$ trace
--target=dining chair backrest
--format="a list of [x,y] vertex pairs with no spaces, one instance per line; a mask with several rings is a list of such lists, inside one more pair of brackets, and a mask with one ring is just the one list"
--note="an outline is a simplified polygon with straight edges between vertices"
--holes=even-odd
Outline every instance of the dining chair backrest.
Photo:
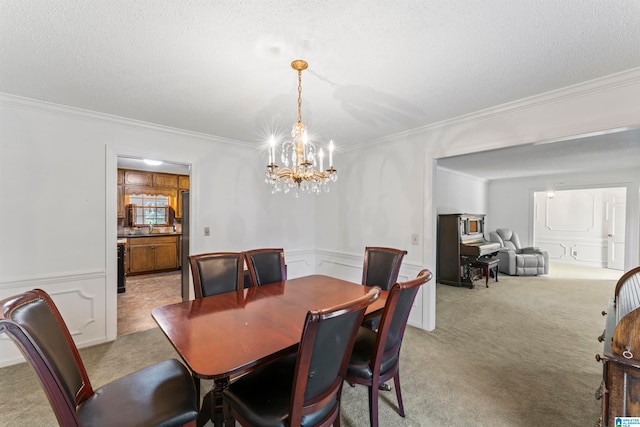
[[340,396],[351,351],[357,332],[362,321],[367,307],[379,297],[381,288],[377,287],[372,289],[364,296],[343,305],[323,310],[309,312],[305,321],[298,354],[290,414],[290,425],[301,425],[302,418],[309,413],[317,411],[316,404],[321,397],[339,407]]
[[180,362],[174,359],[166,360],[134,372],[94,390],[88,377],[86,369],[67,326],[53,300],[44,290],[35,289],[0,301],[0,333],[6,333],[18,347],[37,375],[60,426],[105,425],[159,425],[169,427],[195,424],[198,411],[195,386],[191,374]]
[[381,320],[377,336],[376,349],[376,353],[373,359],[373,364],[386,363],[391,358],[395,358],[399,357],[400,349],[410,312],[414,301],[419,290],[422,285],[430,280],[432,275],[429,270],[423,269],[415,279],[405,282],[401,282],[394,284],[389,292]]
[[370,423],[372,427],[378,427],[378,389],[386,381],[393,378],[395,383],[400,416],[405,416],[401,392],[399,374],[399,360],[401,346],[410,311],[420,287],[431,279],[432,274],[428,269],[423,269],[414,280],[394,284],[389,291],[377,330],[373,330],[366,327],[361,327],[356,339],[346,375],[346,381],[351,384],[365,384],[369,389]]
[[195,297],[200,298],[227,292],[235,291],[243,288],[244,278],[244,257],[242,252],[218,252],[194,255],[189,257],[193,280]]
[[380,297],[380,287],[374,287],[359,297],[331,308],[308,311],[302,327],[302,332],[297,354],[279,358],[246,374],[230,384],[223,392],[223,400],[226,425],[232,425],[232,417],[242,425],[305,426],[311,427],[339,425],[341,394],[347,367],[355,339],[367,307]]
[[282,281],[287,279],[285,263],[284,252],[282,248],[266,248],[247,251],[244,253],[247,267],[249,274],[252,286],[260,286],[266,284]]
[[16,344],[37,373],[46,394],[60,425],[80,425],[75,409],[94,393],[83,363],[69,332],[58,310],[48,294],[43,291],[36,289],[2,301],[0,316],[0,332],[5,332]]
[[362,280],[362,284],[368,286],[379,286],[384,290],[389,290],[394,283],[396,283],[403,258],[407,253],[407,251],[392,248],[378,247],[365,247],[365,254]]

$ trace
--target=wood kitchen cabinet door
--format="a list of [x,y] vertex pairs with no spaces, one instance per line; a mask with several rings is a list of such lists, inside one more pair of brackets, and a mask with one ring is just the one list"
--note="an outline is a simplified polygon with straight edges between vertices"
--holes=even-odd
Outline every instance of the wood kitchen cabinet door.
[[154,260],[155,262],[155,270],[178,269],[178,264],[177,243],[163,243],[155,246]]
[[126,185],[147,186],[151,187],[153,182],[151,173],[147,172],[132,170],[125,170],[124,175],[124,184]]
[[177,189],[178,185],[178,176],[176,175],[157,173],[153,173],[153,187],[162,187],[166,188]]
[[136,245],[129,247],[129,256],[128,261],[129,273],[133,274],[138,273],[151,271],[155,270],[155,245]]

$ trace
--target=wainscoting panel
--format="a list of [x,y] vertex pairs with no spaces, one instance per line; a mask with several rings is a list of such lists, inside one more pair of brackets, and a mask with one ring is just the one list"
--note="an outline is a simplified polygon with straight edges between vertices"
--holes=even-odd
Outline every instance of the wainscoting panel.
[[[608,201],[621,199],[625,200],[626,192],[624,188],[593,188],[591,189],[559,190],[555,192],[553,197],[548,197],[546,192],[536,192],[534,196],[536,211],[544,214],[536,215],[534,228],[535,232],[534,240],[537,247],[548,252],[550,260],[564,263],[597,267],[607,267],[608,261],[608,234],[612,233],[607,206]],[[624,213],[620,217],[624,220]],[[616,250],[623,251],[623,247]]]
[[[95,272],[78,272],[48,277],[29,277],[0,282],[0,300],[35,288],[41,288],[51,295],[68,327],[78,347],[84,347],[101,343],[106,341],[106,327],[105,290],[106,274],[103,270]],[[24,358],[13,342],[3,333],[0,337],[0,367],[25,362]]]

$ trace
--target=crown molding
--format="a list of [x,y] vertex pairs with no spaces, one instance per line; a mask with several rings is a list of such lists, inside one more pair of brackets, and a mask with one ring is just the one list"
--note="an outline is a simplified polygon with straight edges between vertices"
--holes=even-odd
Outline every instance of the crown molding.
[[462,172],[438,165],[437,164],[436,169],[439,170],[452,174],[466,178],[483,183],[487,183],[491,181],[490,180]]
[[213,135],[191,131],[113,115],[34,99],[6,93],[0,92],[0,105],[5,105],[10,107],[28,110],[75,119],[85,120],[116,125],[139,131],[147,131],[165,133],[199,139],[205,141],[237,146],[244,148],[255,149],[255,145],[248,142],[225,138]]
[[[640,66],[620,72],[550,91],[517,100],[438,122],[357,144],[347,147],[343,147],[343,151],[357,150],[374,145],[392,142],[402,138],[408,138],[454,126],[470,126],[474,123],[480,122],[497,117],[507,117],[514,114],[548,105],[560,103],[574,99],[588,96],[627,86],[640,84]],[[611,127],[617,127],[615,123]]]

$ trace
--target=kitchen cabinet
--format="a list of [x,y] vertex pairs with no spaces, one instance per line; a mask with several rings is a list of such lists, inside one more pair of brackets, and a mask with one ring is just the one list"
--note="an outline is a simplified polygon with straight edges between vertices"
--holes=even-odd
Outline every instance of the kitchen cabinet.
[[132,275],[146,273],[175,270],[179,268],[178,255],[178,235],[171,235],[169,236],[151,236],[128,238],[127,263],[128,274]]
[[157,188],[157,187],[161,187],[175,189],[178,187],[178,175],[165,174],[159,173],[153,173],[153,186]]
[[190,186],[190,177],[187,175],[179,175],[178,178],[178,188],[181,190],[189,190]]
[[182,200],[181,191],[189,189],[190,183],[190,177],[187,175],[179,175],[124,169],[118,169],[118,218],[127,218],[126,206],[129,204],[128,197],[133,194],[165,195],[170,198],[170,205],[175,213],[175,217],[179,220],[182,216]]
[[124,195],[124,170],[118,168],[117,179],[117,218],[124,218],[126,214],[125,210]]
[[176,216],[177,220],[182,218],[182,191],[188,191],[190,187],[190,176],[179,175],[178,178],[178,190],[177,201],[175,209]]
[[124,170],[124,185],[146,186],[151,187],[153,183],[152,173],[148,172],[133,170]]

